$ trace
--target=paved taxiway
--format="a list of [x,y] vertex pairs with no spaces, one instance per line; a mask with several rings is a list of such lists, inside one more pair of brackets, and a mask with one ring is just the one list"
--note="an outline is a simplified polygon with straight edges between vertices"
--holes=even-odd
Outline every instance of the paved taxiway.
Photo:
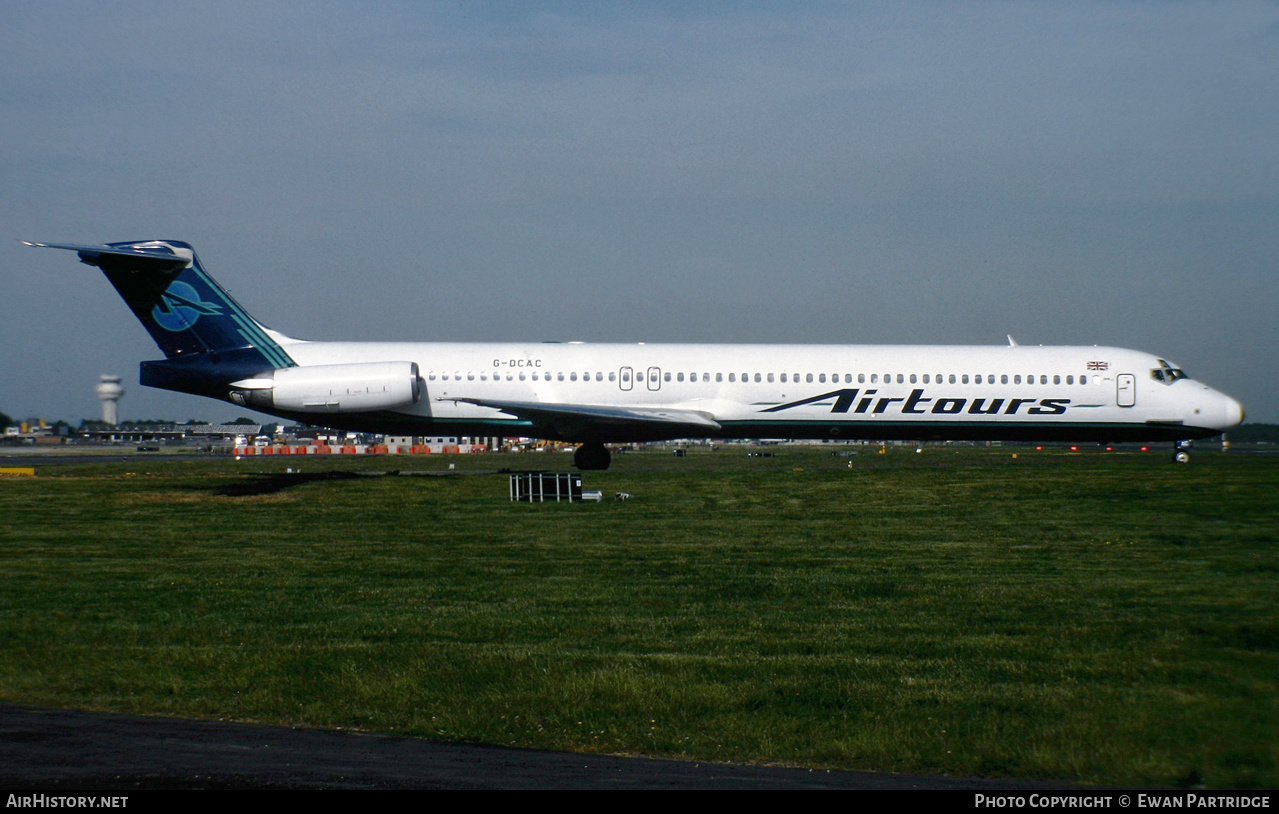
[[1060,787],[1054,784],[975,778],[932,777],[699,763],[538,751],[331,731],[61,710],[0,704],[0,788],[10,791],[108,790],[201,788],[222,789],[712,789],[1027,789]]

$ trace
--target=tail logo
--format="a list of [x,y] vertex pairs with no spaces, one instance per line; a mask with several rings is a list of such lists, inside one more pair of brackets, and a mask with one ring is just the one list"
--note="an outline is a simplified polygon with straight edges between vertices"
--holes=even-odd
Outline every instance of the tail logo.
[[194,288],[186,282],[173,281],[162,296],[161,302],[153,308],[152,317],[159,326],[171,332],[178,332],[190,329],[202,315],[216,316],[222,313],[219,303],[204,302]]

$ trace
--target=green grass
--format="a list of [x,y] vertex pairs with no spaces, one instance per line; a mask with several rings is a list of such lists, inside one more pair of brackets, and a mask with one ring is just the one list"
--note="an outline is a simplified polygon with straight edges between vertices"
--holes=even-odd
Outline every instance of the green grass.
[[[39,478],[0,480],[0,700],[35,704],[344,728],[533,747],[874,770],[1053,778],[1085,783],[1273,787],[1279,783],[1279,457],[1199,452],[1190,466],[1171,466],[1165,456],[931,447],[835,459],[828,449],[781,448],[773,459],[746,458],[744,450],[616,455],[612,471],[585,474],[587,488],[631,492],[634,500],[596,504],[511,504],[497,467],[567,469],[569,455],[174,461],[159,457],[126,464],[61,464],[38,468]],[[435,473],[438,477],[369,477],[311,482],[268,493],[231,498],[221,492],[286,468]]]

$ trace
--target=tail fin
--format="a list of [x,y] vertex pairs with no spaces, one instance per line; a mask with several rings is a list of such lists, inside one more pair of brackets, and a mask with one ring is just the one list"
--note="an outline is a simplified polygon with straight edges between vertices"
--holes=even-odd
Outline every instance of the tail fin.
[[114,243],[97,246],[30,243],[26,245],[76,251],[83,263],[99,267],[168,358],[175,359],[200,354],[216,362],[221,354],[230,353],[242,361],[259,354],[264,365],[273,368],[293,367],[295,363],[260,323],[252,319],[236,301],[204,271],[191,246],[181,241],[141,241]]

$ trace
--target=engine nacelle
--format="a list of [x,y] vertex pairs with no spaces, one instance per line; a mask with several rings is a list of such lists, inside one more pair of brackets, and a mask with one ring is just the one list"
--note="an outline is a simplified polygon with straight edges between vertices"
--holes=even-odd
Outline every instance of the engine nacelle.
[[417,363],[411,362],[374,362],[349,364],[304,366],[276,369],[268,375],[232,383],[231,400],[244,406],[301,412],[322,413],[364,412],[405,407],[416,403],[421,396],[421,382]]

